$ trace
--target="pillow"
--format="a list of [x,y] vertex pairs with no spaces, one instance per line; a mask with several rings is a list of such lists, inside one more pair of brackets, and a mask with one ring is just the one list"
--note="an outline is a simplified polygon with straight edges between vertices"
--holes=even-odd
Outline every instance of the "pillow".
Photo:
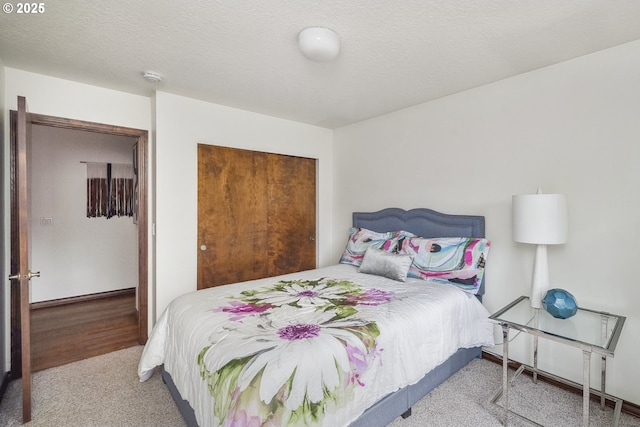
[[455,285],[470,293],[476,294],[481,286],[486,261],[491,242],[483,238],[464,238],[460,237],[444,238],[432,238],[410,237],[405,239],[399,252],[413,256],[413,263],[408,272],[408,277],[423,279],[430,279],[436,281]]
[[404,230],[400,230],[395,232],[393,237],[385,244],[383,248],[388,252],[399,253],[401,249],[404,239],[411,237],[416,237],[416,235],[410,232]]
[[358,271],[362,273],[371,274],[386,277],[390,279],[404,282],[407,278],[407,274],[412,262],[412,256],[405,254],[396,254],[387,252],[370,246],[366,251],[362,262]]
[[[372,231],[365,228],[357,228],[353,227],[349,229],[349,238],[345,249],[340,259],[339,263],[360,266],[364,257],[365,252],[370,246],[381,250],[385,245],[390,246],[392,242],[386,242],[391,240],[395,233],[393,232],[387,232],[381,233]],[[385,248],[386,251],[391,251],[392,249]]]
[[353,227],[349,229],[349,238],[345,249],[340,259],[339,263],[360,266],[366,251],[369,247],[373,247],[377,249],[381,249],[387,252],[398,252],[400,248],[402,240],[407,237],[414,237],[412,233],[405,231],[377,232],[363,228]]

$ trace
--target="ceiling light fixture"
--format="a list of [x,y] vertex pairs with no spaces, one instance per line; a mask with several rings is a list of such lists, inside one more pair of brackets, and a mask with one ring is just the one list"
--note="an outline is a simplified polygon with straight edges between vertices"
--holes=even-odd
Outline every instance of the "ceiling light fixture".
[[340,41],[338,36],[332,29],[321,27],[309,27],[300,32],[298,36],[298,41],[299,47],[304,56],[312,61],[323,62],[331,61],[336,58],[340,51]]
[[146,71],[144,72],[143,73],[143,78],[148,81],[154,83],[158,83],[162,82],[162,76],[159,74],[155,72],[151,71]]

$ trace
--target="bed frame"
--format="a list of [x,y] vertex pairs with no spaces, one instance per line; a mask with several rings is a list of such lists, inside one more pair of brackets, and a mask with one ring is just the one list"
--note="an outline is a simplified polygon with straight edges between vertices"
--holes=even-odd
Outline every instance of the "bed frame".
[[[408,210],[390,208],[375,212],[353,212],[353,226],[364,228],[379,232],[405,230],[423,237],[485,237],[485,221],[483,216],[459,215],[450,215],[423,208]],[[399,416],[405,418],[411,415],[411,407],[448,378],[475,358],[481,358],[482,347],[467,349],[460,349],[444,362],[425,375],[420,381],[388,395],[369,408],[357,419],[348,427],[384,427]],[[197,427],[194,411],[186,400],[182,399],[169,374],[162,367],[161,374],[188,427]],[[477,297],[481,300],[485,287],[483,278]]]

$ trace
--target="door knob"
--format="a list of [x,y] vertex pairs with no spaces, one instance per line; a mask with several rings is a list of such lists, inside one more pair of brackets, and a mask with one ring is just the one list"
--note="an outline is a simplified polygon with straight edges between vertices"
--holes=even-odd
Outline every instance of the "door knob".
[[32,277],[40,277],[40,272],[33,272],[29,271],[23,278],[20,274],[11,275],[9,276],[9,280],[21,280],[19,279],[24,278],[28,280],[31,280]]

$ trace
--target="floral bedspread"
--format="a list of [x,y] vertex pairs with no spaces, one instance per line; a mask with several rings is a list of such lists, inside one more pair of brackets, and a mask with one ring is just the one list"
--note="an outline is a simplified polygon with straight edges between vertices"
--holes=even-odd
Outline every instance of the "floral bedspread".
[[268,426],[346,426],[370,406],[388,393],[415,382],[461,347],[493,344],[493,336],[486,309],[473,297],[453,286],[432,283],[416,279],[402,283],[376,276],[360,274],[354,266],[338,265],[322,269],[203,290],[176,299],[161,316],[144,350],[139,369],[141,381],[150,377],[155,366],[164,363],[181,394],[194,407],[199,426],[251,427]]

